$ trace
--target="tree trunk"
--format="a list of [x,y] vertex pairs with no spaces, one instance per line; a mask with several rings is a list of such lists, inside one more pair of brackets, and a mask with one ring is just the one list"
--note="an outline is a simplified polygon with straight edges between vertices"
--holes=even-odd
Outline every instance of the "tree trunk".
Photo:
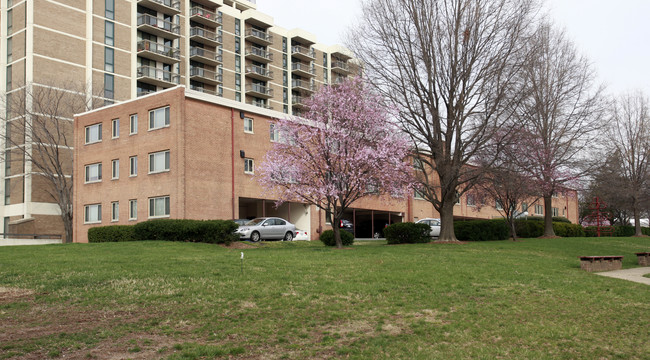
[[510,226],[510,234],[513,241],[516,241],[517,239],[515,223],[515,219],[511,216],[508,217],[508,222]]
[[634,227],[635,225],[635,232],[634,236],[638,237],[643,236],[643,234],[641,230],[640,217],[640,212],[638,208],[637,202],[635,199],[633,207],[633,211],[635,222]]
[[65,243],[69,243],[73,242],[73,217],[71,213],[67,212],[63,213],[65,214],[62,214],[62,219],[64,224],[65,238]]
[[545,210],[544,219],[544,232],[543,237],[554,237],[556,236],[554,232],[552,218],[552,195],[544,195],[543,200],[544,198],[544,212]]
[[455,242],[458,241],[455,235],[454,227],[453,214],[454,203],[453,199],[445,199],[442,206],[442,211],[440,212],[441,220],[441,230],[439,238],[440,241],[451,241]]
[[342,243],[340,233],[340,223],[341,219],[340,216],[333,216],[332,223],[332,228],[334,235],[335,243],[337,248],[340,249],[342,248]]

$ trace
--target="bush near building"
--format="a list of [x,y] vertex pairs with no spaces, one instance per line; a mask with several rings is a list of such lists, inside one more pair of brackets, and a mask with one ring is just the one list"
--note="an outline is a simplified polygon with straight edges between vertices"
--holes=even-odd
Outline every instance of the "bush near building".
[[228,220],[196,220],[174,219],[157,219],[143,222],[132,225],[116,225],[90,228],[88,232],[89,243],[106,242],[131,241],[154,240],[189,242],[220,243],[229,244],[240,239],[234,232],[238,225],[232,221]]
[[[610,227],[613,228],[613,233],[610,235],[603,235],[606,236],[623,237],[627,237],[634,236],[635,232],[635,227],[630,225],[618,225]],[[588,226],[584,228],[586,237],[596,237],[596,226]],[[650,228],[646,227],[642,227],[641,230],[643,235],[650,236]]]
[[[459,221],[454,223],[455,230],[458,240],[465,241],[478,241],[505,240],[510,236],[506,222],[502,219],[494,219],[492,220],[481,220]],[[515,220],[515,225],[518,238],[533,238],[542,236],[544,232],[544,223],[535,218]],[[561,237],[581,237],[585,236],[585,232],[581,225],[568,223],[560,218],[556,218],[560,221],[554,221],[553,226],[555,234]]]
[[[320,236],[319,240],[327,246],[337,246],[334,238],[334,234],[333,230],[325,230]],[[354,240],[354,235],[347,231],[340,230],[340,234],[341,240],[343,246],[349,246],[353,244]]]
[[388,244],[422,243],[426,243],[431,240],[430,233],[430,226],[422,223],[402,222],[404,223],[395,223],[390,225],[383,230]]

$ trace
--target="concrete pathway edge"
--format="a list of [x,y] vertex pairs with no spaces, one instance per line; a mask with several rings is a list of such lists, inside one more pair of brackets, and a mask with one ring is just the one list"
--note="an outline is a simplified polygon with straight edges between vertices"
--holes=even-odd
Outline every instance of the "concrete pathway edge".
[[604,272],[599,272],[594,274],[608,277],[621,279],[645,284],[650,285],[650,278],[642,276],[650,273],[650,267],[640,267],[638,268],[627,269]]

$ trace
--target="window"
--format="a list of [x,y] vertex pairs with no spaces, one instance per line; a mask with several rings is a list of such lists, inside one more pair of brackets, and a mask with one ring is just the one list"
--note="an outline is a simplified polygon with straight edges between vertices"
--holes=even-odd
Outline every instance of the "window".
[[114,23],[110,21],[106,20],[105,23],[105,44],[110,46],[114,46]]
[[559,209],[556,207],[552,207],[552,216],[554,217],[558,217],[559,215]]
[[156,217],[166,217],[170,216],[170,196],[159,197],[149,198],[149,218]]
[[558,198],[558,194],[555,190],[552,194],[553,199],[554,198]]
[[241,52],[241,44],[240,39],[237,35],[235,38],[235,52],[236,54],[240,54]]
[[544,206],[542,205],[535,205],[535,213],[538,214],[543,215],[544,213]]
[[12,86],[12,65],[8,65],[6,68],[6,89],[7,91],[11,90]]
[[283,112],[286,114],[288,114],[289,110],[288,109],[288,105],[283,105]]
[[120,124],[119,119],[113,119],[111,123],[112,131],[112,138],[119,138],[119,132]]
[[460,205],[461,203],[460,197],[461,197],[459,192],[457,190],[455,193],[455,205]]
[[526,202],[522,202],[521,209],[522,213],[528,211],[528,204]]
[[270,135],[270,139],[272,142],[276,142],[279,141],[279,132],[276,127],[276,124],[270,124],[270,130],[269,128]]
[[156,173],[160,172],[169,171],[170,167],[170,150],[165,150],[167,151],[162,151],[154,153],[149,153],[149,173]]
[[105,17],[110,19],[114,19],[114,0],[105,0]]
[[323,53],[323,66],[326,68],[328,65],[328,55],[327,53]]
[[240,73],[241,71],[241,56],[239,55],[235,55],[235,69],[236,73]]
[[502,202],[498,199],[496,199],[495,202],[495,208],[498,210],[503,210],[503,206]]
[[422,162],[420,159],[416,158],[414,158],[413,161],[413,168],[417,171],[424,171],[424,167]]
[[285,71],[283,71],[283,86],[288,86],[288,73],[285,69]]
[[138,115],[136,114],[132,114],[134,115],[130,115],[130,135],[137,134],[138,130]]
[[6,43],[7,45],[7,63],[11,63],[12,61],[12,38],[8,38]]
[[97,164],[93,164],[87,165],[85,167],[85,182],[88,183],[94,182],[98,182],[102,180],[102,164],[100,163],[95,163]]
[[235,89],[236,91],[240,91],[241,89],[241,75],[239,74],[235,74]]
[[104,97],[108,99],[114,99],[114,76],[111,74],[104,74]]
[[240,19],[235,19],[235,35],[241,35],[241,23]]
[[114,72],[114,49],[107,47],[105,49],[105,71],[110,72]]
[[282,51],[286,53],[287,51],[287,39],[288,38],[284,37],[282,39]]
[[284,103],[288,103],[288,90],[287,88],[283,88],[283,101]]
[[111,160],[111,179],[115,180],[120,178],[120,159],[114,159],[116,160]]
[[111,205],[111,221],[118,221],[119,219],[119,202],[112,202]]
[[129,173],[130,176],[137,176],[137,156],[133,156],[129,158],[130,162],[130,166]]
[[5,193],[5,197],[4,201],[5,205],[10,205],[11,203],[10,197],[11,189],[11,179],[5,179],[4,186]]
[[133,199],[132,199],[130,200],[129,201],[129,220],[136,220],[137,218],[137,200]]
[[285,54],[283,54],[283,69],[287,69],[288,67],[288,56]]
[[101,204],[91,204],[93,205],[88,205],[84,206],[84,223],[88,224],[93,223],[101,223],[102,218],[101,215]]
[[154,109],[149,112],[149,130],[160,129],[158,128],[166,127],[170,125],[170,107],[163,107],[165,108]]
[[249,174],[254,174],[254,160],[250,158],[246,158],[244,162],[244,173]]
[[98,124],[91,125],[85,127],[85,143],[88,144],[99,142],[102,140],[102,124],[100,123]]
[[416,189],[414,189],[414,198],[417,199],[424,199],[424,195],[423,194],[420,190]]
[[240,92],[236,92],[235,95],[235,99],[237,102],[241,102],[241,94]]
[[253,133],[253,119],[251,118],[245,117],[244,120],[244,132],[247,133]]
[[6,23],[7,21],[7,34],[11,34],[12,30],[13,22],[12,10],[11,9],[7,11],[7,18]]
[[466,202],[467,206],[476,206],[476,202],[474,194],[467,194],[466,198]]

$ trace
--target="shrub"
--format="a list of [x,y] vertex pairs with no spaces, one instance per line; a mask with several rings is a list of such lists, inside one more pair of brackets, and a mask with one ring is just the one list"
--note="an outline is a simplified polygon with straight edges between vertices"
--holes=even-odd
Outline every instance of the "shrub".
[[561,222],[554,222],[553,227],[554,231],[557,236],[566,237],[585,237],[585,232],[584,228],[580,225],[576,224],[568,224]]
[[[564,217],[556,216],[557,217],[552,217],[552,222],[556,222],[567,223],[571,224],[571,221]],[[529,216],[524,220],[540,221],[544,222],[544,216]]]
[[430,234],[431,228],[429,225],[421,223],[404,222],[402,223],[395,223],[389,226],[384,229],[384,234],[389,245],[390,244],[419,243],[428,243],[431,239]]
[[91,243],[110,242],[114,242],[135,241],[134,227],[130,225],[114,225],[110,226],[93,227],[88,230],[88,241]]
[[614,235],[612,236],[621,237],[626,237],[633,236],[635,233],[635,228],[634,226],[626,225],[617,225],[615,226],[614,227]]
[[[327,246],[336,246],[333,230],[325,230],[320,236],[320,240]],[[341,241],[343,246],[349,246],[353,244],[354,240],[354,236],[350,232],[341,230],[340,233]]]
[[524,238],[534,238],[542,236],[544,232],[544,226],[543,222],[535,220],[531,221],[521,219],[515,221],[515,226],[517,234],[517,237]]
[[509,234],[508,228],[506,222],[502,219],[497,219],[495,220],[475,220],[454,222],[454,228],[457,239],[464,241],[478,241],[501,240],[505,240]]

